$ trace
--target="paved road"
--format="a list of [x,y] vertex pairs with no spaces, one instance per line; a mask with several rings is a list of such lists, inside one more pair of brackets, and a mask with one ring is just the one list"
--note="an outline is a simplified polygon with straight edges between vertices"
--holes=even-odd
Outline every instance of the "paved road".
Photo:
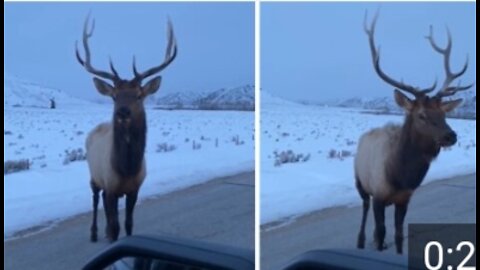
[[[254,171],[233,176],[216,179],[206,183],[144,201],[135,208],[134,229],[134,234],[146,233],[178,236],[245,248],[254,249]],[[89,242],[89,230],[91,219],[91,213],[79,215],[59,224],[52,229],[34,234],[30,236],[4,242],[4,269],[43,269],[48,270],[63,269],[80,269],[85,262],[108,244],[104,237],[104,212],[99,211],[99,242],[95,243]],[[123,225],[123,210],[120,221]],[[125,235],[122,226],[121,236]]]
[[[286,264],[291,258],[308,250],[327,248],[356,248],[356,239],[360,223],[362,211],[360,207],[349,208],[345,207],[336,207],[315,212],[301,217],[294,222],[283,226],[272,227],[268,225],[262,227],[261,238],[261,270],[277,269]],[[410,223],[476,223],[476,206],[475,202],[476,186],[476,174],[473,174],[431,183],[421,187],[415,193],[409,206],[405,224]],[[393,234],[394,230],[393,221],[393,207],[388,207],[386,213],[386,225],[387,231],[386,242],[390,247],[386,252],[395,253]],[[374,223],[372,211],[370,208],[367,224],[366,234],[367,240],[367,248],[373,250],[373,227]],[[408,247],[408,241],[404,241],[404,248]]]

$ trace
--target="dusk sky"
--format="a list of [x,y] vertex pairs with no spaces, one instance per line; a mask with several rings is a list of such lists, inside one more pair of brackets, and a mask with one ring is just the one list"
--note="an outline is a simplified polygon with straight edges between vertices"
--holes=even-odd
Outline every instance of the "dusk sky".
[[393,88],[385,83],[375,74],[371,60],[367,37],[363,29],[364,11],[369,10],[369,23],[378,7],[380,11],[375,38],[377,46],[381,47],[381,66],[386,73],[395,78],[420,87],[429,87],[437,76],[440,84],[445,76],[443,67],[442,56],[433,50],[425,37],[429,32],[429,26],[433,24],[436,41],[443,47],[446,43],[446,24],[450,29],[453,38],[452,61],[452,69],[457,72],[463,65],[468,53],[470,61],[469,69],[460,81],[465,84],[475,81],[476,57],[475,3],[406,3],[327,3],[261,3],[261,67],[262,89],[276,95],[290,99],[316,101],[357,96],[387,96],[393,94]]
[[4,3],[5,10],[4,27],[4,66],[5,72],[44,85],[61,89],[75,96],[93,98],[101,96],[94,90],[92,78],[78,63],[75,57],[75,40],[81,40],[84,21],[90,10],[95,21],[95,30],[90,42],[93,66],[100,69],[108,70],[108,60],[111,55],[117,69],[124,78],[132,78],[132,56],[136,56],[138,70],[144,70],[162,62],[166,46],[166,23],[169,15],[173,24],[178,44],[178,57],[162,74],[163,78],[160,93],[179,91],[211,91],[226,87],[233,87],[254,83],[254,3],[96,3],[92,2],[72,3]]
[[[233,87],[254,82],[254,3],[77,3],[5,3],[4,67],[6,72],[34,82],[61,89],[76,96],[93,98],[98,97],[89,74],[77,63],[74,53],[74,42],[81,39],[83,23],[89,10],[96,21],[96,28],[90,43],[94,67],[108,70],[108,59],[111,56],[122,77],[132,77],[132,56],[136,55],[138,69],[143,70],[162,62],[166,43],[166,23],[168,15],[173,23],[179,47],[179,55],[173,64],[164,71],[160,94],[177,91],[210,91],[225,87]],[[436,41],[444,46],[446,39],[445,25],[450,28],[453,38],[452,66],[457,71],[469,55],[470,67],[460,81],[467,83],[475,81],[476,62],[475,3],[336,3],[261,3],[261,88],[276,95],[295,100],[325,100],[358,96],[384,96],[392,94],[392,87],[383,82],[373,71],[367,39],[363,29],[364,13],[369,10],[369,20],[379,7],[380,12],[375,39],[381,50],[381,66],[392,77],[420,87],[429,86],[437,78],[441,83],[444,75],[441,56],[433,50],[425,38],[430,25],[434,25]]]

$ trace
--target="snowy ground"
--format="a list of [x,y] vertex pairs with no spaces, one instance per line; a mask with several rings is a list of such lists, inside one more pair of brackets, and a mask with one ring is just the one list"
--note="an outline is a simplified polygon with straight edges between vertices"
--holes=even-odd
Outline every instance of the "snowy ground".
[[[277,99],[266,94],[262,94],[261,121],[261,181],[260,185],[261,199],[261,225],[274,221],[287,222],[296,216],[320,209],[340,205],[357,205],[361,202],[354,186],[353,173],[353,156],[356,150],[357,141],[361,134],[372,128],[382,126],[389,122],[399,123],[403,120],[403,116],[392,116],[365,114],[354,110],[334,108],[325,108],[299,105]],[[431,181],[456,175],[476,172],[476,121],[448,119],[448,122],[458,134],[458,143],[449,149],[443,150],[431,167],[424,183]],[[296,155],[303,154],[298,163],[287,163],[275,167],[276,154],[290,150]],[[338,153],[343,151],[344,156],[340,157]]]
[[[85,161],[75,161],[64,165],[66,150],[84,149],[85,137],[96,124],[111,119],[111,106],[93,105],[87,107],[78,106],[70,109],[46,109],[4,108],[4,161],[12,160],[29,159],[32,164],[30,170],[4,175],[4,238],[10,237],[16,232],[30,227],[53,222],[73,215],[91,210],[91,195],[88,169]],[[148,130],[146,156],[148,174],[140,193],[141,198],[168,192],[217,177],[254,169],[254,140],[253,136],[254,120],[254,112],[196,111],[171,111],[147,110]],[[176,148],[169,152],[156,152],[159,144],[166,148]]]

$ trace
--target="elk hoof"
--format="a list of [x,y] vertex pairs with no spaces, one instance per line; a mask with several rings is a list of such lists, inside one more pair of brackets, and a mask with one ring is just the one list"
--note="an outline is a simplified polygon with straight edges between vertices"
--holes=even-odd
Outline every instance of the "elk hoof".
[[365,235],[361,235],[361,233],[358,237],[357,242],[357,248],[360,249],[364,249],[365,247]]
[[96,234],[94,235],[93,233],[90,238],[90,241],[93,242],[97,242],[98,239]]
[[388,249],[388,246],[384,243],[380,245],[377,245],[377,249],[378,251],[382,251]]

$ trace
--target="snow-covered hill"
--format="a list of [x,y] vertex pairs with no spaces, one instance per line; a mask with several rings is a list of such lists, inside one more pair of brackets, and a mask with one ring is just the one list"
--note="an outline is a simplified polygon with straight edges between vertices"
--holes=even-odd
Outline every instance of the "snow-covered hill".
[[[379,112],[387,114],[398,114],[403,113],[401,109],[395,102],[393,96],[384,96],[386,97],[368,98],[362,98],[356,97],[330,103],[330,105],[347,108],[354,108],[379,111]],[[463,98],[463,103],[455,110],[449,114],[450,117],[465,118],[469,119],[476,118],[476,93],[473,91],[467,91],[463,93],[458,93],[452,98]]]
[[196,109],[198,100],[204,97],[207,94],[203,92],[183,91],[181,92],[177,92],[164,95],[154,99],[153,104],[159,107],[170,109]]
[[[211,92],[200,92],[188,91],[176,92],[159,96],[149,96],[145,102],[146,107],[153,107],[163,109],[182,109],[205,110],[226,110],[253,111],[255,104],[255,95],[254,86],[249,84],[233,88],[224,88]],[[56,108],[84,107],[86,105],[112,105],[111,98],[100,96],[91,101],[85,100],[71,96],[64,91],[35,83],[4,72],[4,107],[44,108],[49,109],[54,100]]]
[[270,92],[265,90],[261,90],[260,92],[261,102],[261,106],[275,107],[290,106],[302,106],[301,104],[296,102],[285,99],[282,98],[275,95]]
[[198,105],[200,109],[227,110],[247,110],[251,111],[254,110],[255,100],[254,85],[245,85],[239,87],[228,89],[224,88],[213,92],[198,100]]
[[150,101],[150,104],[154,103],[157,108],[168,109],[183,109],[216,110],[230,110],[253,111],[255,102],[254,85],[244,85],[233,88],[224,88],[211,92],[177,92],[157,97]]
[[44,108],[50,108],[53,99],[57,108],[61,108],[78,107],[88,105],[92,105],[93,103],[88,101],[73,97],[61,90],[37,84],[20,78],[14,75],[10,74],[4,72],[4,107],[21,107]]

